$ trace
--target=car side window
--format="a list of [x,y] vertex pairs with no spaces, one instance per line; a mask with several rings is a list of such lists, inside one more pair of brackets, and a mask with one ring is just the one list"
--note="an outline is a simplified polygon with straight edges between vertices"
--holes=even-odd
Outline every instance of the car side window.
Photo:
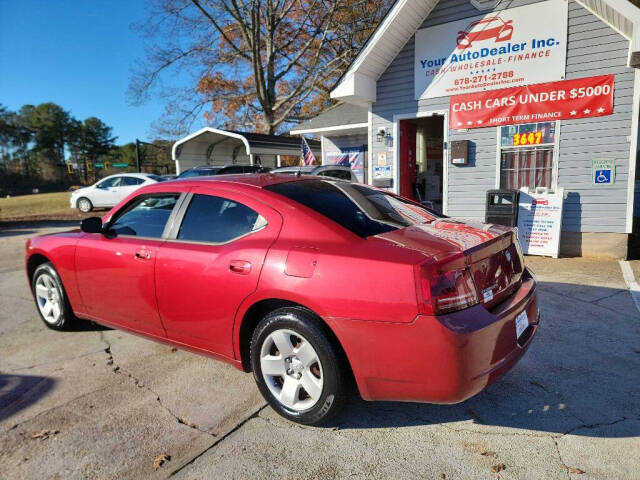
[[135,186],[144,183],[144,181],[142,178],[134,177],[121,177],[122,179],[120,183],[120,186]]
[[123,178],[118,176],[119,177],[114,177],[106,179],[98,184],[97,187],[100,188],[110,188],[114,187],[119,186],[121,178]]
[[191,169],[181,173],[179,176],[179,178],[187,178],[199,176],[199,172],[197,170]]
[[215,172],[215,170],[207,169],[202,169],[200,170],[196,170],[196,175],[194,176],[210,176],[214,174]]
[[229,166],[231,167],[226,167],[219,171],[219,174],[237,174],[244,173],[244,168],[241,166]]
[[165,227],[171,213],[180,195],[179,193],[170,193],[145,196],[135,201],[120,215],[115,220],[110,226],[110,230],[114,231],[118,235],[129,235],[152,238],[161,238]]
[[217,196],[195,194],[188,207],[178,233],[177,239],[188,241],[214,243],[225,243],[262,228],[267,224],[266,220],[254,210],[240,203]]

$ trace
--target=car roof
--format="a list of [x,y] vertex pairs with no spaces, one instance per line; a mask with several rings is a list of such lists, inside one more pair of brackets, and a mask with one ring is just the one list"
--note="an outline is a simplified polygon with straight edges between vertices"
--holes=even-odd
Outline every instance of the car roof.
[[294,173],[300,171],[303,173],[338,169],[336,170],[350,170],[350,167],[343,165],[314,165],[310,166],[306,166],[298,167],[300,166],[290,167],[282,167],[272,170],[273,173]]
[[151,177],[149,176],[155,174],[141,173],[136,172],[130,173],[126,173],[122,172],[124,173],[118,173],[109,175],[99,180],[103,180],[108,178],[125,176],[132,177],[142,178],[146,179]]
[[316,166],[290,166],[286,167],[280,167],[273,170],[271,170],[275,173],[287,173],[300,171],[303,172],[310,172],[314,170],[315,170]]
[[243,164],[227,164],[223,165],[200,165],[187,169],[190,170],[198,170],[215,169],[219,169],[233,167],[253,167],[251,166],[260,167],[259,165]]
[[320,166],[316,166],[314,170],[327,170],[331,169],[344,170],[350,170],[350,167],[349,167],[345,165],[318,165]]

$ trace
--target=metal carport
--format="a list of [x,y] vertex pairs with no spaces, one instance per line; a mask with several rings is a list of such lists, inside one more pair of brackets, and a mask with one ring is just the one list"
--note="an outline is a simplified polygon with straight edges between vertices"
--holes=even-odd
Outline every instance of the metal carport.
[[[172,148],[172,157],[176,165],[176,174],[198,165],[254,164],[258,163],[264,166],[271,167],[279,166],[280,155],[301,156],[301,138],[281,135],[270,135],[254,133],[221,130],[209,127],[205,127],[177,141]],[[320,141],[307,140],[315,156],[320,158],[321,154]]]

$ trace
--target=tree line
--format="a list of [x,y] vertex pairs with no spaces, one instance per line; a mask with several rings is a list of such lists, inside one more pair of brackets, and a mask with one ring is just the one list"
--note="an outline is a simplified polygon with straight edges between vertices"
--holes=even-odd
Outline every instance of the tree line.
[[[61,106],[51,102],[36,105],[24,105],[15,112],[0,104],[0,176],[0,188],[7,190],[9,185],[18,183],[18,191],[26,185],[36,187],[44,185],[58,186],[90,182],[113,172],[114,164],[119,166],[119,171],[136,171],[136,149],[134,143],[118,146],[112,128],[100,119],[94,116],[79,120]],[[141,158],[143,165],[161,173],[170,171],[171,161],[169,152],[170,142],[155,140],[154,144],[157,148],[143,147]]]

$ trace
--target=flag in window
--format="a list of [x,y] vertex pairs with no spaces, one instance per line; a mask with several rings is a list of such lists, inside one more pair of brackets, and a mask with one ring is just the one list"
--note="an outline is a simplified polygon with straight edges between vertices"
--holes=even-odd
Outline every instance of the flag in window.
[[303,136],[302,138],[302,142],[301,146],[302,150],[302,159],[303,165],[312,165],[317,161],[307,142]]

